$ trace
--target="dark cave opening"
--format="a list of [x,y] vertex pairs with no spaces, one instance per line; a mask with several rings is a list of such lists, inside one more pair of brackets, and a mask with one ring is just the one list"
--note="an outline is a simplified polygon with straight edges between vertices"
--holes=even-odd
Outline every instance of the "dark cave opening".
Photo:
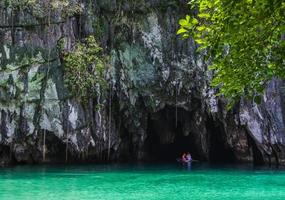
[[[176,162],[176,159],[181,157],[184,152],[190,152],[193,158],[193,159],[201,161],[208,161],[212,163],[233,163],[237,161],[234,151],[229,145],[222,124],[215,120],[208,118],[205,121],[205,133],[201,128],[201,132],[196,125],[196,133],[192,132],[196,122],[193,113],[180,108],[177,109],[177,120],[176,117],[176,107],[165,107],[165,108],[155,113],[150,114],[148,118],[147,138],[146,140],[145,151],[149,160],[155,162]],[[205,134],[203,140],[207,139],[206,143],[202,144],[201,134]],[[186,125],[190,126],[187,132],[185,129]],[[207,149],[206,151],[202,149],[202,145],[207,145],[203,147]]]
[[209,143],[209,161],[212,163],[234,163],[236,160],[235,154],[231,148],[227,146],[226,135],[223,129],[222,125],[218,124],[220,123],[213,120],[209,119],[208,118],[206,125],[207,130],[209,133],[210,138]]
[[[57,163],[61,163],[65,162],[66,156],[66,144],[55,135],[51,132],[46,131],[45,143],[46,147],[46,161],[51,161]],[[68,162],[72,157],[70,154],[70,149],[68,149]],[[44,131],[42,131],[41,145],[43,145]],[[42,159],[43,154],[41,154],[38,156]]]
[[[261,152],[258,148],[256,144],[252,138],[249,134],[250,133],[247,133],[247,137],[249,144],[250,148],[252,149],[253,161],[254,165],[263,165],[264,163],[265,162]],[[270,162],[269,164],[271,164]]]
[[10,163],[15,161],[14,160],[13,156],[11,152],[10,146],[4,145],[0,145],[0,167],[6,163]]
[[181,157],[184,152],[190,152],[195,159],[199,159],[199,154],[196,149],[193,136],[190,134],[186,136],[183,132],[183,120],[188,118],[184,115],[189,115],[190,113],[178,107],[176,120],[176,108],[170,107],[166,107],[166,108],[156,113],[150,115],[148,119],[148,123],[146,145],[145,149],[149,160],[153,162],[176,162],[176,159]]

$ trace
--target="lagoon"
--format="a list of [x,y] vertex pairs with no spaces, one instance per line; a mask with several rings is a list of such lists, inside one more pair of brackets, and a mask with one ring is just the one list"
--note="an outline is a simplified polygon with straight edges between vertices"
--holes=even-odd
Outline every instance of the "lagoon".
[[137,199],[141,200],[146,199],[167,199],[172,200],[176,199],[207,200],[222,200],[226,199],[237,200],[256,200],[261,199],[272,200],[285,200],[285,171],[281,169],[256,168],[249,166],[211,166],[196,163],[191,166],[184,166],[177,164],[165,164],[147,165],[143,164],[127,165],[75,165],[65,166],[61,165],[51,166],[19,166],[0,169],[0,199],[3,200],[66,200],[85,200],[94,199],[99,200],[130,199]]

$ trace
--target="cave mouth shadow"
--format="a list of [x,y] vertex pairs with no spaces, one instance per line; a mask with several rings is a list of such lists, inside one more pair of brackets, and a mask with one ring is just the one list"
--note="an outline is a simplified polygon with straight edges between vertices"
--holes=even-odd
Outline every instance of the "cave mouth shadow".
[[217,122],[216,122],[212,119],[208,118],[206,124],[206,128],[209,135],[209,145],[208,150],[209,148],[209,162],[215,164],[232,164],[236,163],[236,157],[233,150],[227,145],[227,141],[226,134],[223,127],[221,123]]
[[[205,115],[204,129],[199,130],[199,126],[195,125],[197,119],[194,117],[198,117],[194,113],[181,108],[177,108],[177,112],[175,107],[166,106],[165,108],[155,113],[149,114],[148,118],[147,135],[145,146],[146,160],[152,162],[165,162],[172,163],[182,156],[182,154],[187,152],[191,153],[193,159],[201,161],[208,161],[209,163],[220,164],[234,164],[237,160],[234,151],[227,143],[226,133],[224,130],[223,124]],[[202,141],[201,134],[206,134],[202,137],[208,141]],[[207,149],[203,149],[205,144]]]
[[189,118],[185,115],[190,115],[190,113],[180,108],[177,109],[177,120],[176,117],[176,107],[167,107],[157,112],[152,114],[148,118],[147,137],[145,145],[145,151],[147,154],[147,160],[151,162],[164,162],[171,163],[176,162],[177,158],[181,157],[183,153],[191,152],[192,158],[199,159],[200,155],[197,151],[192,134],[185,135],[183,129],[184,124],[184,120]]

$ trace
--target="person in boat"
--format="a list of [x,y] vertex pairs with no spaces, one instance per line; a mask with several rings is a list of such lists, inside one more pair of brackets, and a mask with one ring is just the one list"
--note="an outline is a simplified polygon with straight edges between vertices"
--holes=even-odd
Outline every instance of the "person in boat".
[[186,155],[188,154],[184,153],[183,152],[181,159],[182,162],[187,162]]
[[187,163],[192,161],[192,158],[190,153],[188,151],[187,155],[186,153],[183,153],[181,160],[182,162]]
[[186,162],[191,162],[192,161],[192,157],[190,153],[188,152],[186,155]]

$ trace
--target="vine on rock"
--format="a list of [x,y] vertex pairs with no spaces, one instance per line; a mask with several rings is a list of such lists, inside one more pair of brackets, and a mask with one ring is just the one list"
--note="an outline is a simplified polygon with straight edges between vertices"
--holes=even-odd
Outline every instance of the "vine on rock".
[[90,36],[86,38],[85,37],[84,41],[76,43],[72,51],[66,52],[63,53],[64,67],[64,78],[68,88],[73,96],[83,103],[87,102],[89,98],[93,98],[99,96],[104,96],[107,89],[107,83],[105,79],[106,66],[107,56],[103,54],[103,50],[98,44],[94,36]]

